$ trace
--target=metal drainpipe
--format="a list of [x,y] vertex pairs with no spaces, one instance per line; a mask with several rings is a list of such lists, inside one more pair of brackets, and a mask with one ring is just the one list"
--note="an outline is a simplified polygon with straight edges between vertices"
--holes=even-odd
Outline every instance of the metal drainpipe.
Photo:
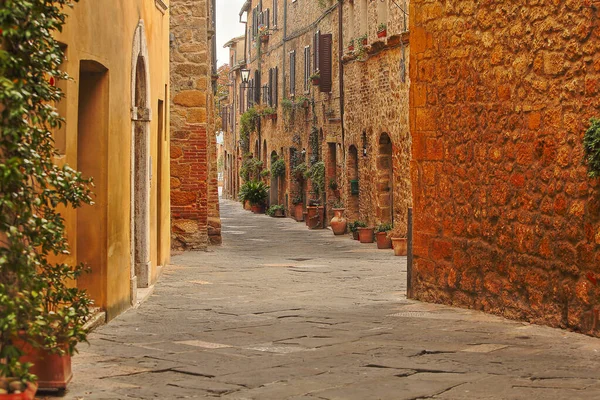
[[346,153],[345,138],[344,115],[345,111],[344,104],[344,67],[342,62],[343,46],[343,0],[338,0],[338,48],[339,80],[340,102],[341,133],[342,137],[342,143],[343,165],[344,171],[346,171]]
[[282,82],[283,94],[282,99],[286,99],[286,72],[286,51],[287,29],[287,13],[288,1],[286,0],[283,2],[284,6],[284,11],[283,15],[284,19],[283,24],[283,43],[282,50],[283,48],[282,77]]

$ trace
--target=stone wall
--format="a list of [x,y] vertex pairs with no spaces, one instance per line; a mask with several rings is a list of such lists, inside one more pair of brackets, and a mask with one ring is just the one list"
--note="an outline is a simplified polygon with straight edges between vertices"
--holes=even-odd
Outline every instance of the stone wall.
[[217,238],[220,233],[218,220],[218,199],[215,193],[217,189],[216,174],[216,151],[215,147],[212,87],[211,81],[212,67],[211,41],[209,31],[213,30],[208,0],[172,0],[171,5],[171,32],[174,37],[171,46],[171,126],[172,135],[171,150],[171,194],[172,216],[172,243],[174,248],[195,250],[205,249],[209,241],[209,234]]
[[599,253],[600,236],[598,181],[587,177],[583,160],[582,138],[590,117],[598,115],[600,67],[599,57],[598,12],[589,1],[516,1],[456,2],[412,0],[410,76],[412,80],[410,110],[414,160],[412,166],[415,221],[414,232],[414,289],[416,298],[479,309],[509,317],[597,334]]
[[[408,209],[412,204],[410,172],[411,143],[408,116],[409,81],[408,76],[409,36],[404,27],[402,14],[395,8],[390,8],[387,21],[387,36],[380,38],[376,35],[377,19],[376,7],[370,6],[368,10],[368,38],[364,53],[357,55],[358,43],[354,44],[354,51],[348,50],[347,44],[352,37],[345,40],[344,69],[344,108],[345,144],[347,152],[347,159],[342,191],[347,209],[347,216],[352,220],[358,219],[372,226],[382,223],[393,222],[394,226],[393,236],[406,238]],[[353,4],[345,3],[345,24],[356,26],[355,30],[348,29],[345,35],[353,34],[357,36],[361,33],[358,29],[361,9],[357,1]],[[349,182],[355,179],[359,180],[359,195],[352,194]],[[362,153],[366,142],[366,156]],[[358,154],[355,158],[354,148]],[[358,176],[356,173],[358,161]]]

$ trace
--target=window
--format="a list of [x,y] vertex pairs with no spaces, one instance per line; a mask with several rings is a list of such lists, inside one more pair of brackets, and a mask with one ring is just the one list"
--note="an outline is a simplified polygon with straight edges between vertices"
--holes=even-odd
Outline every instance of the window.
[[272,23],[275,28],[277,26],[278,14],[278,0],[273,0],[273,6],[272,4],[273,14],[273,19]]
[[295,51],[291,51],[290,54],[290,95],[293,96],[295,95],[296,87],[295,82],[296,84],[296,62]]
[[319,53],[320,91],[326,93],[331,92],[332,86],[332,34],[326,34],[320,36],[319,41]]
[[310,46],[306,46],[304,50],[304,91],[308,93],[310,85],[311,65],[310,61],[311,57],[310,50]]
[[320,59],[319,61],[320,55],[320,37],[321,35],[319,30],[315,32],[313,40],[313,46],[315,55],[314,57],[313,70],[315,71],[319,70],[319,65]]

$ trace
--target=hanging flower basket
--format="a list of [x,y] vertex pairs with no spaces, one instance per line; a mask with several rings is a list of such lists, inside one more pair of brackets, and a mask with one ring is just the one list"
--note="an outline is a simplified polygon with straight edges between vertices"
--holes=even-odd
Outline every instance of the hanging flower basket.
[[269,39],[270,35],[268,34],[263,34],[260,38],[261,42],[263,43],[267,43]]

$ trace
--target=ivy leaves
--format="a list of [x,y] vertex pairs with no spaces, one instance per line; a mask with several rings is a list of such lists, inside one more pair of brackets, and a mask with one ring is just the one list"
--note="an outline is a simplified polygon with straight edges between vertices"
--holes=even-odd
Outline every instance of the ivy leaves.
[[600,176],[600,119],[592,118],[590,121],[590,126],[584,135],[583,146],[584,144],[585,160],[588,165],[588,175],[593,178]]

